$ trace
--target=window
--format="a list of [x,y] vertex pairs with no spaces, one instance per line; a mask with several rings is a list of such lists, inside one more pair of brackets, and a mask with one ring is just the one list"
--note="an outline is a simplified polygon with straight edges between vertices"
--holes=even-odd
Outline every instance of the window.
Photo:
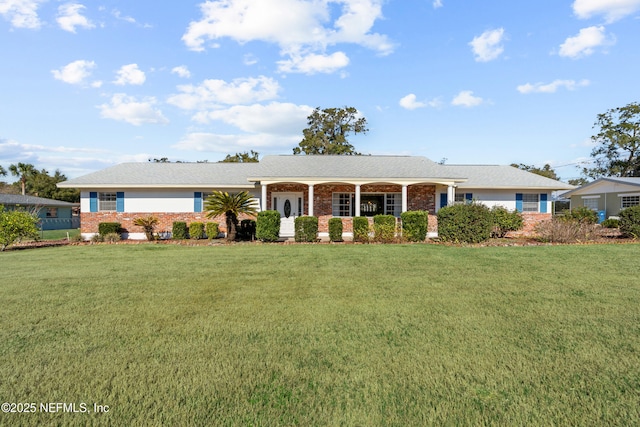
[[523,212],[538,212],[539,202],[539,194],[523,194],[522,204]]
[[454,204],[471,204],[472,202],[472,194],[470,193],[461,193],[455,192]]
[[102,192],[98,194],[99,199],[99,203],[98,210],[101,211],[116,211],[117,201],[117,195],[115,192],[111,193]]
[[351,193],[333,193],[332,198],[332,215],[335,217],[347,217],[355,215],[354,200],[354,195]]
[[385,213],[388,215],[393,215],[399,217],[402,211],[402,193],[386,193],[386,204]]
[[640,203],[640,196],[636,195],[637,196],[622,196],[622,209],[639,205]]
[[46,218],[57,218],[58,216],[58,212],[57,208],[53,208],[51,207],[46,209]]
[[597,211],[599,206],[598,202],[598,198],[587,198],[583,199],[583,206],[592,210]]

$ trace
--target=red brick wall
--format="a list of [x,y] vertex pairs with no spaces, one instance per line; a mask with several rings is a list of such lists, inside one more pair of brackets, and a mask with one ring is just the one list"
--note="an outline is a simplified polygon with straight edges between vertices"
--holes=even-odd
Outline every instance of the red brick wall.
[[[173,222],[178,221],[186,222],[188,226],[192,222],[218,222],[220,231],[226,232],[225,216],[220,216],[213,218],[207,218],[204,212],[170,213],[157,212],[155,213],[134,213],[126,212],[122,213],[116,212],[97,212],[93,213],[81,212],[81,233],[97,233],[99,223],[104,222],[119,222],[124,230],[130,233],[144,233],[141,227],[133,225],[133,221],[137,218],[152,216],[158,218],[159,222],[155,229],[158,233],[171,232],[173,226]],[[245,219],[245,216],[241,216],[240,220]]]
[[541,221],[549,220],[553,217],[551,213],[538,213],[524,212],[522,214],[524,221],[524,225],[523,229],[515,232],[509,232],[506,237],[530,237],[535,235],[535,228]]

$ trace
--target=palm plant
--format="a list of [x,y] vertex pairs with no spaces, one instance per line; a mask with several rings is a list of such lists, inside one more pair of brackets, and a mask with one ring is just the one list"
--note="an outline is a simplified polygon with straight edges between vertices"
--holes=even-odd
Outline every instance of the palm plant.
[[236,239],[237,233],[238,217],[242,214],[252,216],[256,216],[257,212],[257,207],[251,195],[246,191],[230,194],[226,192],[218,191],[214,191],[211,195],[206,198],[204,208],[207,218],[213,218],[221,215],[225,215],[227,231],[227,240],[232,241]]
[[157,217],[151,216],[146,217],[142,217],[136,218],[133,222],[134,225],[142,227],[145,233],[146,237],[148,241],[152,241],[154,238],[154,229],[156,225],[157,225],[159,221]]
[[9,170],[11,174],[19,178],[21,185],[21,189],[22,195],[26,195],[26,183],[29,176],[38,171],[35,168],[32,164],[17,163],[17,165],[13,164],[9,166]]

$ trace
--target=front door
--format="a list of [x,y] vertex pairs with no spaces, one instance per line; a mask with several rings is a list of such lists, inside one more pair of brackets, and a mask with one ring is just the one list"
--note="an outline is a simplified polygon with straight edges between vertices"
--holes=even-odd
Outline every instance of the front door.
[[272,209],[277,210],[280,214],[281,218],[280,237],[293,237],[295,233],[294,221],[296,217],[303,215],[303,193],[272,193]]

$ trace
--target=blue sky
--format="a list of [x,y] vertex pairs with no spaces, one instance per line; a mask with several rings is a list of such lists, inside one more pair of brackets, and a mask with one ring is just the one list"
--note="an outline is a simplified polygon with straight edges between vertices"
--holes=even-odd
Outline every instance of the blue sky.
[[577,165],[590,159],[592,127],[599,113],[640,100],[640,0],[562,0],[464,2],[449,0],[220,0],[200,2],[114,1],[71,2],[50,0],[0,0],[0,166],[24,162],[74,177],[122,162],[164,157],[182,161],[216,161],[236,152],[254,150],[262,154],[292,154],[313,108],[353,106],[367,119],[370,132],[350,139],[362,153],[421,155],[450,164],[551,164],[564,180],[580,176]]

